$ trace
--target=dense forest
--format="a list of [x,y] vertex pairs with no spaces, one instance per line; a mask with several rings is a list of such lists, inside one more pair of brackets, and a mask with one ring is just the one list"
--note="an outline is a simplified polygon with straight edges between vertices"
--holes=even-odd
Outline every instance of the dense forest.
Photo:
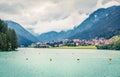
[[120,50],[120,38],[119,40],[110,44],[103,45],[99,46],[96,46],[98,50],[99,49],[107,49],[116,50]]
[[18,45],[18,41],[15,31],[9,28],[8,27],[6,23],[0,19],[0,51],[8,51],[15,50],[16,49]]

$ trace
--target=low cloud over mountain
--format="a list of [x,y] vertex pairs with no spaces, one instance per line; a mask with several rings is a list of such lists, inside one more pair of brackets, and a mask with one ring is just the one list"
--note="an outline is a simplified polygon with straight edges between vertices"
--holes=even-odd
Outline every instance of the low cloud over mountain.
[[82,0],[16,0],[9,1],[3,0],[1,0],[0,3],[0,15],[1,19],[6,20],[12,20],[17,22],[21,24],[25,28],[34,33],[39,34],[50,31],[55,31],[59,32],[63,30],[67,30],[72,29],[76,26],[83,22],[89,15],[90,14],[97,9],[103,7],[108,7],[114,5],[119,5],[120,0],[88,0],[90,1]]

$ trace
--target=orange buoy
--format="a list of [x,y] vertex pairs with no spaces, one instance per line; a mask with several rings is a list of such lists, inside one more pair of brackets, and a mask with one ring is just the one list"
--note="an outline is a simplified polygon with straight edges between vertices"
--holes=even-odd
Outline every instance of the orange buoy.
[[112,61],[112,58],[109,58],[109,61]]

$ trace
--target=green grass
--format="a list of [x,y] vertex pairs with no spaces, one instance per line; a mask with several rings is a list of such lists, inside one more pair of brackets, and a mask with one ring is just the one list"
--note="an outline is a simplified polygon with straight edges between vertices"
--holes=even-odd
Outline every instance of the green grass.
[[51,48],[63,49],[96,49],[96,46],[74,46],[76,47],[70,46],[62,46],[60,47],[53,47]]
[[116,35],[118,36],[113,36],[111,39],[119,40],[120,39],[120,35]]

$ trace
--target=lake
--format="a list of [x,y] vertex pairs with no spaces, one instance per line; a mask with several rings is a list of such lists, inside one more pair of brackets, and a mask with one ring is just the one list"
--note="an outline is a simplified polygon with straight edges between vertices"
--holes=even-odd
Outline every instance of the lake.
[[0,52],[0,77],[120,77],[120,51],[110,50],[105,50],[87,49],[44,49],[26,48],[19,48],[17,52]]

